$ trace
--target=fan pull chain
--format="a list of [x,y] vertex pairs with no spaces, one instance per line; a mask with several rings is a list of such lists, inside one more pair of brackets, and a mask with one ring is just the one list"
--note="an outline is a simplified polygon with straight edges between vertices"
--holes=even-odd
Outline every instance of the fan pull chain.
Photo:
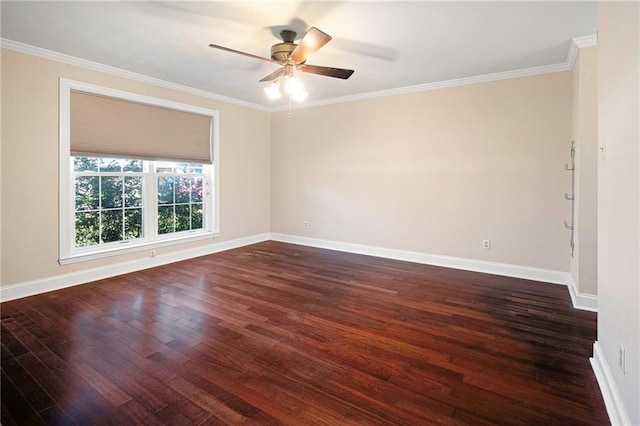
[[292,118],[291,111],[291,96],[288,96],[288,119],[290,119]]

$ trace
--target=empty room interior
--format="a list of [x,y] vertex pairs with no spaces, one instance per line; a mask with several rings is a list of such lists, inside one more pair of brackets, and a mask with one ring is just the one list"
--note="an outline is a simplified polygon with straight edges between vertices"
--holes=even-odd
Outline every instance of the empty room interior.
[[1,1],[0,274],[2,424],[84,424],[579,425],[640,425],[640,3],[633,1],[394,2],[374,1],[62,2]]

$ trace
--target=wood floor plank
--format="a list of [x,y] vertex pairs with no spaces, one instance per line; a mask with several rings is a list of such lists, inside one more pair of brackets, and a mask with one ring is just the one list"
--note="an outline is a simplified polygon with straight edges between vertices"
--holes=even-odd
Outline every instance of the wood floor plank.
[[28,399],[29,395],[24,395],[4,372],[4,369],[0,376],[0,382],[2,386],[2,422],[8,424],[45,424],[43,419],[41,418],[36,410]]
[[1,424],[65,424],[374,425],[420,424],[447,425],[600,425],[609,423],[606,410],[588,359],[596,336],[596,313],[574,310],[565,286],[410,263],[270,241],[1,304],[2,357]]

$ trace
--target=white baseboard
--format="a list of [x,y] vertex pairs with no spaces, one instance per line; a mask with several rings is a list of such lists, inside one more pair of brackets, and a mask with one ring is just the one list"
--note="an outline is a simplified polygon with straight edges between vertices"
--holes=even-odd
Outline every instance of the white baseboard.
[[269,240],[269,234],[265,233],[202,246],[160,255],[154,258],[144,258],[66,274],[20,283],[0,287],[0,302],[4,302],[90,282],[171,263],[232,249],[260,242]]
[[478,272],[557,284],[568,285],[570,274],[566,272],[484,261],[438,255],[409,251],[392,249],[348,243],[297,236],[285,234],[271,233],[271,240],[315,247],[392,259]]
[[115,276],[231,249],[269,240],[277,241],[366,255],[484,273],[558,284],[567,285],[575,308],[593,311],[597,310],[597,297],[577,293],[572,279],[569,273],[560,271],[453,257],[355,244],[276,233],[265,233],[256,235],[169,253],[153,258],[144,258],[66,274],[0,287],[0,302],[26,297]]
[[574,308],[588,311],[597,312],[597,304],[598,300],[597,296],[581,293],[577,291],[575,282],[570,274],[569,275],[567,284]]
[[606,359],[598,342],[596,341],[593,347],[593,356],[590,361],[601,391],[612,426],[631,426],[632,424],[624,406]]

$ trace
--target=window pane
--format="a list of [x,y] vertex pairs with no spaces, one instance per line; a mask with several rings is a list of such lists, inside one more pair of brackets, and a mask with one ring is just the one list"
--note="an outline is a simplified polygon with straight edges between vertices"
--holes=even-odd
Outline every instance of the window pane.
[[99,242],[99,212],[82,212],[80,213],[76,213],[75,218],[75,229],[76,227],[75,243],[76,247],[83,247],[98,244]]
[[124,160],[123,171],[126,172],[136,172],[140,173],[143,172],[143,164],[142,160]]
[[176,177],[175,196],[175,203],[189,203],[190,199],[189,193],[190,193],[191,182],[191,178]]
[[158,173],[187,174],[185,173],[194,174],[200,174],[204,173],[204,165],[195,163],[185,163],[163,162],[155,162],[155,172]]
[[143,229],[142,212],[142,208],[137,208],[135,209],[129,209],[125,210],[125,232],[124,239],[127,240],[139,238],[142,238],[143,234],[142,229]]
[[102,208],[115,208],[122,207],[122,201],[123,181],[122,177],[101,177],[101,204]]
[[78,176],[75,181],[75,205],[76,211],[89,210],[94,210],[99,208],[98,176]]
[[185,163],[163,162],[158,162],[155,167],[156,169],[156,173],[186,173],[189,168],[189,164]]
[[173,206],[158,206],[158,234],[163,234],[170,233],[174,232],[174,217]]
[[102,217],[101,242],[105,243],[119,241],[123,241],[123,210],[119,209],[115,210],[101,211]]
[[191,195],[191,201],[194,202],[202,202],[203,184],[204,179],[200,178],[193,178],[192,180]]
[[105,158],[99,158],[99,172],[122,172],[122,160],[117,159]]
[[135,176],[137,177],[124,177],[124,187],[125,207],[142,207],[142,177]]
[[192,204],[192,215],[191,220],[192,222],[191,229],[199,229],[203,228],[203,209],[202,204]]
[[175,232],[190,230],[190,209],[189,205],[175,205],[176,227]]
[[189,164],[187,163],[174,163],[173,166],[173,172],[176,173],[187,173],[189,169]]
[[89,157],[73,157],[74,167],[75,172],[89,171],[98,172],[98,159]]
[[173,193],[173,187],[174,177],[158,177],[158,204],[171,204],[174,202]]

